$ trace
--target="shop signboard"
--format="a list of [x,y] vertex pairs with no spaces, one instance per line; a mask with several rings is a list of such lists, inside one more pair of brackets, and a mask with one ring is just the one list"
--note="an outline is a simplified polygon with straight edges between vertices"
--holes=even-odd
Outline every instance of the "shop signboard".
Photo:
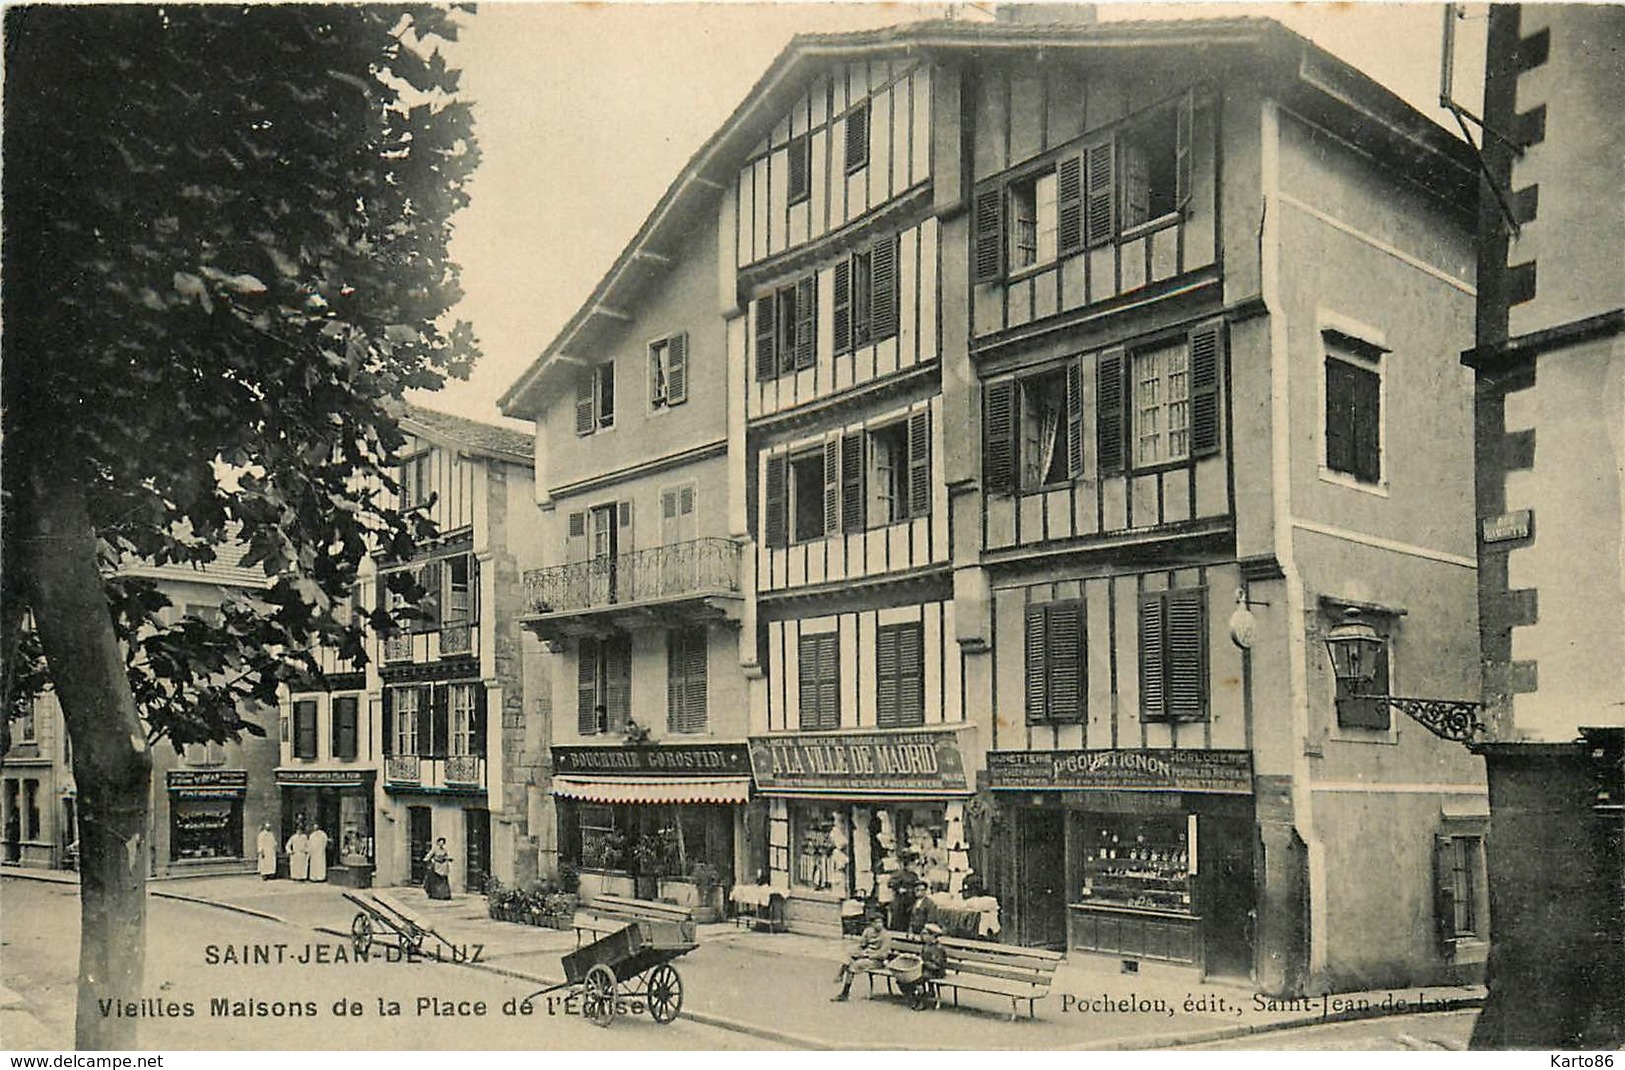
[[277,769],[276,780],[279,785],[290,785],[328,787],[369,787],[376,773],[372,770],[322,769]]
[[663,744],[642,746],[557,746],[552,748],[553,772],[565,775],[663,776],[682,777],[748,776],[751,771],[749,752],[744,743],[720,744]]
[[1025,751],[993,751],[987,756],[990,787],[996,790],[1159,790],[1238,794],[1252,793],[1251,753],[1247,750],[1185,749]]
[[240,797],[246,794],[248,775],[246,770],[172,770],[167,773],[167,785],[170,792],[175,798],[198,799],[228,799]]
[[971,789],[962,756],[962,730],[938,731],[912,731],[751,737],[750,756],[758,789],[767,792],[894,794],[968,793]]

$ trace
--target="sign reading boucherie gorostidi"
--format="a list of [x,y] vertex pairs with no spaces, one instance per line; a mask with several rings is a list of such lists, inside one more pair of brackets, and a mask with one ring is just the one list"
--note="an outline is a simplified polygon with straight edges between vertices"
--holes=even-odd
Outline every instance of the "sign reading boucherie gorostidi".
[[1252,791],[1251,755],[1247,750],[1159,749],[1141,750],[993,751],[987,755],[989,779],[994,790],[1114,789],[1119,790],[1177,790],[1249,795]]

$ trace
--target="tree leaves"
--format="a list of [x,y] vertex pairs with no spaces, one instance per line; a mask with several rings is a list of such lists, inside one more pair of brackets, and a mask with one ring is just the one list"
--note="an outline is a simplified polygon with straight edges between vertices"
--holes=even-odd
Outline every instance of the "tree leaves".
[[[316,667],[309,650],[323,642],[363,659],[365,619],[343,614],[368,552],[402,553],[434,532],[422,516],[395,511],[382,496],[403,439],[390,408],[407,389],[432,388],[466,371],[478,353],[471,327],[438,325],[461,293],[448,249],[451,214],[468,201],[464,183],[478,160],[469,108],[451,98],[458,81],[434,47],[456,29],[446,9],[339,5],[35,6],[7,10],[4,269],[7,320],[3,374],[6,499],[14,503],[15,480],[71,480],[89,488],[93,524],[115,556],[109,561],[108,613],[130,654],[132,687],[154,733],[178,744],[249,730],[235,703],[274,702],[279,685]],[[232,564],[264,574],[267,588],[213,622],[174,619],[156,592],[115,573],[134,564],[208,563],[229,534],[247,553]]]

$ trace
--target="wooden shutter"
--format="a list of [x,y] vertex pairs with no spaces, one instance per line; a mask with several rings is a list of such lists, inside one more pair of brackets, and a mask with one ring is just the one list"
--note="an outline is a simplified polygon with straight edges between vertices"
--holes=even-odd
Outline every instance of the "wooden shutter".
[[1081,250],[1084,244],[1083,186],[1083,157],[1079,155],[1062,158],[1057,164],[1057,243],[1059,255],[1065,256]]
[[795,289],[795,368],[800,369],[811,368],[816,362],[817,299],[816,275],[809,275],[797,282]]
[[686,651],[684,707],[686,731],[692,733],[704,732],[707,726],[708,654],[708,631],[702,626],[689,631]]
[[1124,349],[1115,348],[1100,354],[1096,364],[1097,444],[1097,463],[1101,475],[1117,474],[1124,470],[1126,441],[1125,414],[1126,392],[1124,388],[1125,360]]
[[1012,379],[987,384],[984,389],[984,446],[983,475],[984,491],[989,494],[1009,494],[1013,489],[1015,454],[1015,396],[1016,384]]
[[1066,381],[1066,452],[1068,473],[1071,478],[1076,479],[1084,475],[1084,470],[1082,362],[1082,357],[1070,361],[1065,369]]
[[418,605],[418,611],[421,615],[415,622],[413,630],[417,632],[437,631],[441,627],[444,574],[445,571],[441,562],[429,562],[420,567],[416,581],[425,592]]
[[[625,558],[634,552],[633,529],[633,503],[629,500],[623,500],[616,503],[616,519],[617,527],[615,549],[615,555],[619,558]],[[620,583],[630,582],[631,577],[622,577]]]
[[1331,470],[1352,474],[1356,471],[1354,444],[1354,398],[1356,369],[1344,361],[1329,357],[1325,360],[1325,433],[1326,465]]
[[1076,723],[1082,720],[1084,711],[1086,648],[1082,601],[1064,601],[1050,604],[1047,608],[1046,641],[1048,674],[1048,719],[1054,723]]
[[486,737],[486,729],[488,710],[488,692],[482,683],[471,684],[473,692],[473,701],[470,713],[470,731],[471,737],[470,754],[482,758],[487,754]]
[[1192,197],[1192,153],[1194,100],[1192,92],[1188,90],[1176,109],[1175,161],[1176,181],[1176,206],[1182,212]]
[[479,622],[480,617],[480,567],[478,558],[473,554],[467,555],[468,593],[467,599],[468,603],[467,619],[471,624]]
[[1048,679],[1047,606],[1043,604],[1028,604],[1025,610],[1025,703],[1027,724],[1043,723],[1048,715]]
[[424,689],[431,692],[432,704],[431,733],[432,745],[430,756],[438,758],[448,757],[450,750],[449,709],[449,685],[441,684]]
[[776,378],[778,371],[777,355],[775,350],[776,330],[775,312],[776,308],[775,295],[771,294],[756,299],[755,332],[755,361],[756,377],[759,382]]
[[990,283],[998,280],[1003,276],[1004,264],[1003,217],[1004,209],[1004,187],[997,186],[979,191],[974,197],[973,221],[975,252],[974,279],[975,283]]
[[1224,358],[1224,326],[1221,320],[1197,326],[1189,335],[1191,429],[1190,451],[1193,458],[1216,454],[1220,448],[1220,371]]
[[787,202],[794,204],[806,198],[810,194],[809,139],[805,134],[791,140],[788,146],[787,159]]
[[898,649],[899,674],[898,695],[900,722],[902,726],[916,726],[924,723],[924,703],[923,626],[917,623],[904,626],[899,634]]
[[[838,642],[835,632],[801,636],[798,645],[800,710],[799,725],[804,731],[837,727],[838,722],[838,668],[832,664],[831,650],[838,659]],[[830,674],[833,670],[837,689],[832,692]],[[832,697],[836,706],[829,707],[828,703]],[[836,711],[832,722],[830,712],[832,708]]]
[[838,633],[831,632],[819,637],[819,697],[820,727],[828,729],[838,728],[840,723],[839,670],[839,642]]
[[594,395],[594,374],[588,371],[581,374],[576,381],[575,418],[575,434],[580,435],[591,434],[595,428]]
[[835,265],[833,284],[833,308],[834,352],[838,354],[848,352],[852,347],[852,265],[850,259],[844,259]]
[[874,244],[870,263],[871,283],[871,339],[876,341],[895,336],[898,330],[899,300],[898,258],[900,241],[895,235],[880,239]]
[[631,703],[630,668],[630,638],[623,634],[618,634],[605,641],[606,665],[605,703],[608,715],[609,730],[613,732],[623,731],[630,718]]
[[293,720],[293,749],[295,757],[305,759],[314,759],[317,755],[317,711],[315,702],[307,700],[294,703]]
[[768,456],[765,463],[762,528],[764,541],[769,548],[781,548],[788,545],[787,486],[787,457],[783,453]]
[[1092,248],[1109,242],[1115,236],[1115,142],[1109,140],[1088,149],[1085,155],[1085,208],[1086,244]]
[[677,630],[667,632],[667,702],[668,712],[667,727],[669,732],[680,733],[685,731],[685,699],[684,676],[686,669],[685,653],[683,640],[684,632]]
[[578,642],[578,733],[582,735],[594,735],[597,730],[596,707],[598,703],[597,686],[597,665],[599,642],[591,637],[583,637]]
[[568,513],[567,524],[567,535],[565,547],[565,559],[568,564],[587,560],[589,556],[589,546],[587,538],[587,514],[583,511]]
[[897,727],[900,722],[898,651],[900,627],[896,626],[882,626],[877,629],[875,639],[876,677],[876,706],[877,726],[881,728]]
[[865,166],[869,160],[870,119],[869,102],[865,101],[848,113],[845,128],[845,152],[846,170],[849,172]]
[[381,702],[381,754],[386,758],[394,755],[395,742],[394,737],[394,692],[392,688],[386,687],[382,689]]
[[1167,718],[1166,639],[1165,602],[1162,592],[1142,594],[1139,599],[1140,633],[1140,699],[1142,720],[1162,720]]
[[1194,721],[1205,719],[1207,710],[1207,663],[1206,592],[1202,589],[1180,589],[1167,592],[1166,632],[1164,638],[1167,655],[1167,714],[1174,720]]
[[333,700],[332,709],[331,742],[331,753],[335,758],[352,759],[357,756],[357,715],[358,701],[355,697],[338,697]]
[[842,435],[832,434],[825,439],[823,450],[823,529],[826,534],[833,534],[840,530],[842,501]]
[[1452,952],[1457,938],[1455,924],[1454,853],[1455,847],[1451,837],[1443,835],[1434,835],[1433,867],[1435,930],[1438,947],[1442,953]]
[[930,515],[932,496],[931,440],[930,409],[922,409],[910,414],[908,424],[908,459],[907,510],[909,516],[915,517]]
[[866,504],[865,433],[860,431],[842,436],[840,440],[840,458],[841,530],[849,533],[862,532],[866,525]]
[[666,402],[668,406],[683,403],[686,399],[687,370],[686,365],[688,341],[688,332],[680,332],[669,339],[667,349]]
[[1380,375],[1376,371],[1365,368],[1354,368],[1354,388],[1352,393],[1353,437],[1352,451],[1354,464],[1353,473],[1359,480],[1378,484],[1381,479],[1380,430]]

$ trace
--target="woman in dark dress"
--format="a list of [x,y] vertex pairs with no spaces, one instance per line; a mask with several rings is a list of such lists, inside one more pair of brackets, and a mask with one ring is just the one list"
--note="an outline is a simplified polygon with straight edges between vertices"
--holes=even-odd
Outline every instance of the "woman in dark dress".
[[444,837],[437,839],[434,846],[425,857],[426,871],[424,882],[425,891],[430,899],[447,900],[451,898],[449,879],[451,857],[446,848],[446,841]]

